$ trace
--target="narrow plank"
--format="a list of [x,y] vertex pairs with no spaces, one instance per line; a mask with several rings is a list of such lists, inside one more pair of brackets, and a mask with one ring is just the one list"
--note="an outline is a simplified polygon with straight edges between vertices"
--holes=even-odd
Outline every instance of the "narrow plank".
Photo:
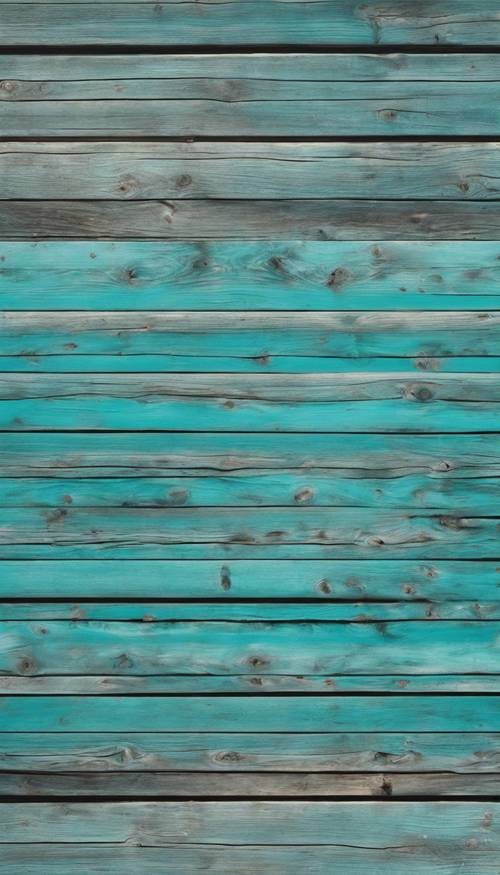
[[[376,237],[380,240],[500,240],[500,221],[496,203],[492,201],[431,201],[319,200],[180,200],[160,201],[46,200],[27,200],[3,201],[0,213],[0,234],[3,240],[86,239],[251,240],[371,240]],[[24,169],[17,179],[26,182]],[[41,177],[44,171],[37,159]]]
[[326,373],[288,374],[232,374],[230,381],[226,374],[92,374],[13,374],[0,376],[0,430],[136,430],[140,429],[202,431],[377,432],[439,432],[496,431],[500,425],[500,379],[498,374],[457,374],[441,373],[423,376],[410,372],[378,374]]
[[149,433],[142,431],[134,434],[120,433],[4,433],[0,447],[0,474],[4,477],[74,478],[207,476],[243,472],[247,469],[268,470],[299,469],[303,475],[314,469],[329,469],[332,477],[355,479],[365,471],[368,477],[390,479],[424,475],[435,478],[452,476],[492,477],[500,473],[500,451],[497,436],[486,434],[391,435],[357,434],[348,440],[337,434],[209,433]]
[[97,558],[103,554],[110,558],[217,558],[222,560],[228,556],[239,558],[374,558],[381,555],[388,558],[482,558],[495,558],[498,551],[498,517],[447,515],[431,510],[360,508],[226,508],[176,508],[59,508],[51,509],[6,508],[2,514],[3,524],[0,530],[0,554],[2,558]]
[[107,772],[100,774],[67,774],[3,772],[0,776],[0,797],[72,797],[131,798],[152,799],[170,797],[181,799],[223,799],[227,797],[273,799],[293,798],[312,799],[316,797],[342,799],[427,799],[431,796],[445,799],[454,797],[483,798],[497,801],[500,790],[500,776],[496,774],[484,774],[450,775],[446,773],[420,774],[371,773],[367,774],[330,774],[233,773],[221,774],[197,772],[156,772],[119,774]]
[[156,676],[156,689],[163,691],[162,676],[183,675],[182,692],[192,692],[189,677],[202,674],[212,676],[212,692],[218,692],[217,676],[313,675],[335,680],[336,676],[363,675],[400,675],[496,674],[498,670],[500,627],[499,621],[465,620],[326,622],[306,620],[293,621],[265,619],[258,622],[232,620],[140,622],[63,620],[34,622],[3,621],[1,628],[3,644],[0,650],[0,675],[5,676],[59,676],[61,692],[65,692],[64,677],[97,675]]
[[308,137],[312,130],[318,137],[471,136],[481,135],[493,138],[500,134],[500,82],[430,82],[425,83],[360,81],[354,82],[327,81],[327,70],[323,81],[277,81],[200,77],[196,79],[147,80],[141,87],[136,79],[132,90],[125,81],[123,96],[119,83],[111,83],[103,98],[83,99],[79,92],[76,99],[62,99],[42,93],[37,101],[22,93],[18,100],[15,82],[7,100],[0,100],[0,120],[3,137],[147,137],[151,136],[208,138],[220,136],[241,138],[252,137]]
[[3,772],[36,773],[112,773],[194,771],[225,773],[257,772],[262,773],[357,773],[409,773],[498,774],[500,770],[500,733],[421,733],[334,732],[302,734],[292,733],[210,733],[198,732],[176,733],[61,733],[21,732],[0,734],[0,762]]
[[353,477],[343,476],[336,477],[332,471],[310,470],[305,474],[285,470],[279,472],[259,471],[231,472],[217,476],[200,476],[172,478],[89,478],[80,480],[48,478],[0,479],[0,507],[45,507],[49,508],[86,507],[242,507],[352,506],[379,507],[381,503],[387,508],[435,508],[463,514],[490,514],[499,488],[499,477],[474,477],[470,471],[465,477],[449,472],[445,475],[395,476],[391,479],[370,477],[366,471]]
[[452,696],[434,696],[416,695],[394,696],[253,696],[250,703],[247,695],[222,697],[194,696],[143,697],[139,696],[9,696],[1,698],[2,732],[151,732],[192,732],[195,726],[199,732],[311,732],[315,733],[330,732],[496,732],[500,714],[500,695]]
[[28,367],[42,370],[80,371],[103,370],[146,371],[150,370],[225,371],[313,370],[343,371],[356,367],[361,371],[405,370],[412,366],[421,371],[480,370],[499,371],[498,354],[500,347],[500,312],[426,311],[313,313],[263,311],[256,313],[182,312],[89,312],[5,311],[0,314],[0,361],[7,370],[20,371]]
[[70,0],[63,3],[2,0],[3,45],[134,45],[138,44],[171,46],[188,45],[326,45],[399,45],[405,43],[413,45],[496,45],[500,39],[500,28],[495,0],[482,0],[473,11],[465,0],[440,0],[429,7],[421,3],[410,6],[403,0],[393,0],[387,7],[367,6],[334,0],[311,7],[307,0],[284,3],[279,0],[250,0],[245,5],[245,16],[239,15],[237,0],[222,3],[206,0],[202,3],[166,0],[159,6],[143,0],[132,2],[77,2]]
[[0,246],[0,302],[3,309],[26,310],[88,309],[93,310],[308,310],[463,310],[498,309],[500,281],[499,244],[494,242],[416,242],[368,243],[331,241],[231,243],[180,243],[138,242],[118,243],[52,242],[39,243],[3,242]]
[[77,565],[73,560],[1,561],[0,594],[3,599],[22,598],[65,598],[77,601],[83,598],[134,598],[139,600],[161,598],[209,598],[213,599],[252,598],[297,598],[320,599],[323,606],[327,598],[404,600],[406,604],[421,599],[436,603],[469,599],[472,603],[494,600],[497,596],[500,570],[497,562],[480,560],[476,557],[473,561],[451,561],[371,560],[246,560],[216,561],[207,559],[195,560],[147,560],[79,559]]
[[[355,143],[248,143],[84,142],[7,142],[0,142],[0,161],[3,199],[117,200],[121,201],[215,199],[275,200],[306,199],[384,199],[478,201],[497,200],[500,174],[499,144],[494,142],[475,143],[395,142]],[[174,226],[181,217],[167,203],[161,225]],[[176,203],[172,205],[178,212],[182,207]],[[377,207],[384,216],[384,204]],[[379,238],[377,230],[371,239]]]

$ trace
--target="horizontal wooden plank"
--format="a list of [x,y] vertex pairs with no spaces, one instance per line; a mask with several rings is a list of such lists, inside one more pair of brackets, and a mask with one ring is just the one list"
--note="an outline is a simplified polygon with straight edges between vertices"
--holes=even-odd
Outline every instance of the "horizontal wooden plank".
[[250,0],[245,5],[245,14],[241,16],[237,0],[222,3],[206,0],[202,3],[166,0],[159,6],[145,0],[133,2],[42,2],[17,2],[2,0],[3,45],[61,45],[65,44],[106,45],[252,45],[295,44],[314,45],[396,45],[406,43],[416,45],[496,45],[500,39],[500,29],[496,0],[482,0],[473,11],[465,0],[436,0],[430,9],[425,2],[410,6],[403,0],[394,0],[386,7],[366,6],[335,0],[313,6],[306,0],[284,3],[279,0]]
[[[313,875],[322,875],[326,872],[345,872],[351,868],[361,875],[399,875],[403,871],[408,875],[425,875],[437,866],[443,875],[454,875],[464,864],[473,866],[475,875],[488,872],[495,866],[498,855],[497,847],[483,846],[472,839],[435,846],[415,849],[413,837],[410,858],[408,848],[400,845],[374,851],[360,844],[359,837],[357,846],[345,848],[340,840],[336,846],[283,846],[255,845],[210,847],[195,845],[189,846],[169,845],[167,856],[164,849],[123,844],[109,847],[105,845],[58,844],[6,845],[0,863],[0,870],[7,875],[25,875],[27,870],[34,875],[45,875],[48,865],[53,875],[65,875],[69,871],[104,868],[106,875],[137,875],[138,871],[145,870],[150,875],[191,875],[195,872],[212,872],[218,875],[234,875],[235,870],[243,875],[254,875],[255,871],[284,872],[299,875],[306,870]],[[475,844],[471,851],[467,842]],[[267,816],[274,817],[271,810]]]
[[500,733],[398,733],[316,732],[308,734],[285,733],[207,733],[203,732],[126,734],[122,733],[43,733],[21,732],[0,734],[0,764],[3,772],[46,773],[142,773],[181,771],[227,772],[334,773],[372,772],[399,773],[498,774],[500,770]]
[[67,774],[3,772],[0,776],[0,797],[70,797],[139,798],[144,799],[172,797],[182,799],[223,799],[229,797],[244,797],[267,799],[304,798],[398,799],[439,797],[443,799],[456,797],[497,799],[500,791],[500,776],[496,774],[472,774],[462,775],[438,774],[388,774],[382,773],[356,774],[330,774],[235,773],[221,774],[197,772],[170,772],[82,774]]
[[325,558],[374,558],[381,554],[390,558],[495,558],[498,551],[498,517],[444,515],[435,510],[352,508],[199,508],[52,508],[46,509],[4,508],[0,533],[0,554],[2,558],[42,558],[56,555],[60,558],[98,558],[103,553],[110,558],[246,558]]
[[225,80],[237,80],[240,84],[239,96],[250,95],[250,89],[260,85],[282,92],[282,82],[294,83],[287,91],[293,98],[304,84],[315,83],[315,95],[319,95],[327,82],[424,81],[483,82],[500,82],[500,59],[496,51],[448,53],[433,51],[431,62],[427,52],[386,52],[382,54],[354,51],[348,53],[280,51],[238,52],[225,53],[223,47],[216,53],[119,53],[72,53],[69,43],[66,53],[48,54],[4,52],[0,58],[0,78],[4,83],[0,93],[0,100],[93,99],[184,97],[204,87],[203,96],[208,96],[218,83],[223,90],[213,96],[229,98],[221,83]]
[[277,472],[251,470],[244,472],[231,472],[216,476],[201,476],[170,478],[90,478],[73,480],[68,478],[0,479],[0,507],[156,507],[182,507],[349,506],[379,507],[381,503],[387,508],[409,507],[442,509],[462,513],[490,513],[500,484],[499,477],[475,477],[470,470],[465,477],[452,471],[440,476],[417,475],[406,477],[397,474],[392,479],[371,477],[366,470],[351,477],[345,476],[336,477],[332,471],[310,470],[306,474],[285,470]]
[[443,373],[421,376],[411,372],[393,373],[358,374],[345,373],[271,374],[232,374],[230,381],[226,374],[66,374],[13,374],[0,376],[0,430],[100,430],[141,429],[203,431],[377,432],[439,432],[494,431],[500,428],[500,378],[498,374],[453,374]]
[[266,311],[257,313],[181,312],[81,312],[11,311],[0,314],[0,366],[2,371],[86,372],[99,371],[145,372],[172,371],[306,372],[311,371],[405,371],[412,367],[419,371],[475,372],[500,371],[500,312],[391,312],[307,313]]
[[[213,137],[308,137],[312,130],[317,137],[482,136],[497,137],[500,133],[500,82],[438,81],[419,82],[329,81],[327,65],[322,81],[279,81],[241,77],[241,65],[235,64],[235,79],[211,78],[209,72],[203,74],[204,63],[201,58],[197,78],[173,78],[124,81],[122,92],[120,80],[100,87],[101,96],[94,96],[95,88],[86,81],[68,86],[58,82],[60,97],[50,93],[50,83],[32,100],[30,81],[20,88],[10,80],[2,92],[7,98],[0,101],[0,123],[4,137],[147,137],[151,136],[208,138]],[[163,62],[168,70],[168,56]],[[134,74],[133,59],[129,67]]]
[[[279,201],[267,200],[186,200],[169,201],[31,200],[3,201],[0,213],[0,235],[3,240],[50,239],[98,239],[241,240],[276,240],[293,238],[307,240],[372,240],[375,236],[380,240],[496,240],[500,239],[500,220],[496,203],[492,201],[451,201],[297,200]],[[17,178],[25,180],[24,170]]]
[[[0,650],[0,676],[59,676],[58,693],[71,692],[72,676],[155,676],[155,690],[169,692],[168,679],[163,685],[162,676],[183,675],[178,692],[193,692],[190,676],[211,675],[208,691],[219,692],[218,676],[244,676],[248,689],[250,677],[258,690],[260,675],[287,675],[290,688],[295,688],[290,675],[323,677],[324,688],[336,689],[327,682],[344,675],[343,689],[349,689],[348,675],[409,675],[498,674],[499,625],[497,621],[420,620],[332,622],[313,621],[306,619],[293,621],[271,619],[256,622],[232,620],[141,622],[58,620],[24,622],[4,621],[1,627],[3,644]],[[432,688],[432,678],[427,678],[428,685]],[[143,692],[139,683],[135,692]],[[500,690],[497,676],[496,691]]]
[[493,732],[497,730],[500,714],[500,695],[450,696],[407,695],[403,696],[251,696],[223,696],[192,696],[145,697],[137,696],[8,696],[0,698],[0,712],[2,719],[2,732],[163,732],[192,732],[194,727],[200,732],[310,732],[314,733],[331,732]]
[[22,243],[4,241],[0,246],[0,302],[3,309],[18,310],[230,310],[411,310],[490,310],[500,308],[500,244],[493,242],[413,242],[371,243],[328,241],[247,243],[73,242]]
[[[174,205],[165,204],[159,225],[175,228],[183,214],[177,200],[224,199],[276,200],[305,199],[387,199],[477,201],[497,200],[500,174],[500,144],[495,142],[473,143],[400,142],[348,143],[222,143],[64,142],[0,142],[1,199],[38,199],[157,200],[175,200]],[[320,230],[331,214],[322,212]],[[382,204],[377,207],[382,217],[389,206]],[[245,220],[235,215],[236,228]],[[93,236],[89,215],[88,235]],[[420,233],[421,222],[414,220]],[[242,209],[236,204],[235,214]],[[376,230],[372,239],[380,237]]]
[[420,599],[441,603],[451,600],[492,601],[497,597],[500,571],[497,562],[480,560],[471,561],[436,561],[420,563],[408,560],[312,560],[304,561],[240,560],[222,561],[207,560],[131,560],[126,562],[110,559],[85,560],[1,561],[0,594],[3,598],[67,598],[77,600],[84,598],[209,598],[213,599],[252,598],[297,598],[320,599],[371,599],[402,600],[409,602]]
[[500,449],[496,435],[482,434],[392,435],[358,434],[347,441],[342,435],[331,434],[209,433],[171,432],[162,434],[142,432],[132,433],[5,433],[0,444],[0,474],[4,477],[70,478],[200,476],[242,472],[246,469],[274,470],[299,469],[305,474],[312,469],[330,469],[332,477],[355,478],[365,472],[368,477],[389,479],[424,475],[437,478],[441,476],[495,477],[500,471]]

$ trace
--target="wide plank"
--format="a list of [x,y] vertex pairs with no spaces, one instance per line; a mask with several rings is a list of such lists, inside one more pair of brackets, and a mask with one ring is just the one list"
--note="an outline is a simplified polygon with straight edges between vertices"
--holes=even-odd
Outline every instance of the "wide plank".
[[36,773],[95,773],[112,774],[138,772],[225,772],[316,773],[399,773],[498,774],[500,770],[500,733],[411,732],[407,734],[371,732],[258,733],[162,732],[136,733],[22,732],[0,734],[0,764],[3,772]]
[[252,696],[250,702],[248,696],[86,696],[20,696],[0,697],[0,714],[2,721],[2,732],[150,732],[193,732],[194,726],[198,732],[310,732],[314,733],[337,732],[497,732],[500,716],[500,695],[453,696],[443,695],[365,696],[361,695],[337,696]]
[[[0,594],[3,599],[34,598],[67,598],[77,602],[83,598],[134,598],[143,601],[147,598],[250,599],[320,599],[323,606],[328,599],[359,600],[403,600],[406,604],[421,600],[426,601],[425,608],[439,611],[443,602],[468,600],[473,604],[492,601],[497,597],[500,571],[497,562],[480,560],[476,556],[473,561],[454,560],[421,562],[402,559],[342,560],[210,560],[115,560],[107,558],[68,560],[3,560],[0,564]],[[368,610],[366,604],[359,610]]]
[[435,310],[492,310],[500,308],[500,245],[495,242],[450,242],[444,241],[367,243],[338,241],[181,243],[139,242],[59,242],[29,243],[4,241],[0,246],[0,302],[3,309],[18,310],[244,310]]
[[358,508],[238,508],[176,508],[51,508],[47,509],[5,508],[0,533],[0,557],[5,558],[97,558],[103,554],[110,558],[214,558],[223,559],[228,556],[238,558],[374,558],[382,554],[388,558],[469,558],[495,558],[498,551],[498,517],[449,515],[433,510]]
[[[300,200],[180,200],[160,201],[46,200],[26,200],[3,201],[0,213],[0,235],[3,240],[86,239],[251,240],[278,240],[296,238],[307,240],[372,240],[375,236],[380,240],[500,240],[500,220],[496,203],[492,201],[448,201]],[[27,165],[17,179],[24,180],[30,169]],[[4,170],[0,143],[0,168]]]
[[[184,207],[176,201],[196,199],[263,200],[317,199],[321,200],[358,199],[485,201],[498,199],[500,172],[500,147],[498,142],[418,142],[248,143],[228,142],[182,143],[126,141],[70,142],[0,142],[1,199],[40,199],[125,201],[172,200],[173,204],[165,204],[160,224],[168,228],[182,221]],[[327,222],[331,204],[327,203],[318,215],[323,223]],[[245,220],[237,203],[233,212],[239,228]],[[382,218],[389,205],[380,204],[376,206]],[[420,231],[419,212],[413,222]],[[92,225],[88,217],[88,235],[92,236]],[[205,221],[216,216],[213,209]],[[279,208],[286,215],[286,203]],[[378,229],[371,239],[379,239]]]
[[496,0],[480,0],[472,11],[467,0],[434,0],[431,7],[421,2],[409,6],[405,0],[393,0],[384,7],[334,0],[313,5],[307,0],[296,0],[284,3],[279,0],[246,0],[244,16],[240,14],[238,0],[228,0],[224,2],[185,0],[165,0],[160,5],[144,0],[121,2],[101,2],[66,0],[62,3],[40,0],[30,3],[25,0],[2,0],[2,40],[5,45],[86,45],[151,45],[155,46],[244,45],[377,45],[496,45],[500,39],[500,25]]
[[133,434],[116,432],[109,433],[69,432],[4,433],[0,445],[0,474],[4,477],[76,478],[201,476],[243,472],[247,469],[273,470],[298,469],[304,474],[313,469],[329,469],[332,477],[355,478],[365,473],[367,477],[390,479],[423,475],[436,478],[449,476],[496,477],[500,471],[500,447],[496,434],[475,434],[397,435],[357,434],[348,439],[338,434],[209,433],[174,432],[162,433],[139,431]]
[[456,374],[442,373],[423,376],[410,372],[365,374],[337,373],[289,374],[232,374],[229,381],[227,374],[92,374],[13,374],[0,376],[0,431],[51,430],[136,430],[143,429],[187,431],[362,432],[441,432],[494,431],[500,428],[500,374]]
[[[59,676],[61,692],[68,692],[64,682],[65,677],[95,675],[156,676],[156,691],[163,691],[162,676],[183,675],[183,683],[178,691],[191,692],[190,676],[211,675],[211,692],[218,692],[217,677],[230,675],[253,677],[254,688],[259,689],[259,676],[274,675],[324,676],[324,685],[338,676],[361,675],[403,675],[494,674],[498,672],[500,629],[499,621],[467,620],[325,621],[307,619],[307,607],[303,618],[293,622],[281,619],[241,620],[178,620],[150,622],[93,621],[83,620],[4,621],[1,626],[0,676]],[[350,688],[347,679],[342,689]]]
[[257,313],[182,312],[87,312],[5,311],[0,314],[0,363],[2,371],[138,371],[257,371],[383,371],[415,369],[421,371],[500,371],[500,312],[374,312],[310,313],[262,311]]
[[0,121],[3,137],[148,137],[152,136],[209,138],[218,136],[243,138],[290,137],[308,137],[313,130],[318,137],[477,136],[497,137],[500,133],[500,82],[426,82],[424,89],[421,82],[327,81],[328,71],[322,81],[232,79],[201,77],[202,61],[198,78],[148,80],[140,87],[135,80],[133,89],[112,82],[102,98],[86,99],[78,92],[74,98],[59,99],[43,92],[34,100],[21,89],[19,95],[14,81],[7,100],[0,100]]

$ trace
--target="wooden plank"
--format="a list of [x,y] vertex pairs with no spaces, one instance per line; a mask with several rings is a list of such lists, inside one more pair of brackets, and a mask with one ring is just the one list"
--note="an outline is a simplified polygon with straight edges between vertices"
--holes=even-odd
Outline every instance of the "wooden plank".
[[73,480],[68,478],[0,479],[0,507],[50,507],[54,508],[81,507],[245,507],[350,506],[379,507],[382,501],[385,508],[434,508],[463,513],[490,513],[498,491],[499,477],[476,477],[470,472],[464,477],[451,472],[441,476],[417,475],[406,477],[397,475],[391,479],[372,477],[365,471],[352,477],[335,477],[332,471],[310,470],[306,475],[286,470],[276,472],[262,471],[231,472],[217,476],[191,476],[175,478],[90,478]]
[[[312,129],[318,137],[469,136],[483,135],[496,138],[500,133],[500,82],[428,82],[424,85],[410,82],[329,82],[327,70],[323,81],[274,81],[246,79],[201,78],[202,60],[197,79],[148,80],[142,85],[124,83],[124,95],[120,90],[120,82],[110,84],[101,98],[85,99],[77,89],[77,98],[66,98],[65,93],[75,94],[75,86],[63,89],[64,99],[43,92],[34,101],[21,90],[20,99],[14,82],[6,100],[0,100],[0,121],[3,137],[150,137],[268,137],[308,137]],[[89,90],[83,82],[83,95]]]
[[[353,869],[359,875],[399,875],[403,871],[408,875],[426,875],[438,866],[442,875],[454,875],[464,864],[472,866],[475,875],[489,872],[495,866],[498,855],[497,847],[483,846],[475,838],[450,842],[445,847],[441,845],[415,849],[415,842],[412,836],[410,848],[399,845],[379,850],[361,845],[358,837],[355,847],[343,848],[340,840],[337,846],[283,846],[255,845],[211,847],[169,845],[168,855],[163,848],[141,847],[122,845],[108,847],[104,845],[57,844],[7,845],[0,862],[0,871],[8,875],[46,875],[48,865],[53,875],[67,875],[68,871],[103,870],[108,875],[137,875],[137,871],[147,871],[148,875],[192,875],[196,872],[210,872],[219,875],[233,875],[236,871],[242,875],[254,875],[256,870],[266,872],[285,872],[297,875],[307,870],[312,875],[323,875],[327,873],[341,873]],[[468,842],[474,844],[471,851]]]
[[166,45],[271,45],[275,44],[332,45],[397,45],[405,43],[416,45],[496,45],[500,39],[498,8],[495,0],[482,0],[473,11],[465,0],[436,0],[431,7],[421,2],[410,6],[403,0],[394,0],[383,8],[374,5],[362,6],[341,0],[333,0],[313,6],[306,0],[284,3],[279,0],[248,0],[244,16],[240,15],[237,0],[222,3],[206,0],[202,3],[166,0],[159,6],[145,0],[130,2],[77,2],[70,0],[63,3],[2,0],[2,40],[5,45]]
[[385,244],[331,241],[313,242],[236,243],[84,242],[53,242],[40,243],[4,242],[0,245],[0,302],[3,309],[18,310],[214,310],[411,310],[490,310],[499,308],[500,270],[498,242],[393,242]]
[[[1,627],[3,643],[0,653],[0,676],[59,676],[59,693],[71,692],[71,676],[156,676],[156,691],[169,691],[168,681],[163,685],[162,676],[183,675],[179,692],[192,692],[190,676],[211,675],[209,690],[218,692],[218,676],[235,675],[253,679],[254,688],[258,688],[260,675],[288,675],[290,687],[294,687],[290,675],[323,677],[325,687],[338,676],[361,675],[403,675],[497,674],[500,624],[493,620],[419,620],[331,622],[310,621],[305,608],[303,620],[263,619],[257,622],[232,620],[140,622],[63,620],[26,622],[4,621]],[[343,689],[349,688],[349,681],[344,681]],[[69,690],[64,682],[69,675]]]
[[[372,240],[375,236],[380,240],[496,240],[500,239],[500,220],[496,203],[492,201],[448,201],[300,200],[277,201],[269,200],[224,201],[175,199],[168,202],[155,200],[143,201],[91,201],[32,200],[3,201],[0,212],[0,234],[3,240],[90,239],[251,240],[280,240],[293,238],[307,240]],[[25,181],[24,172],[17,179]]]
[[0,430],[99,430],[141,429],[202,431],[381,432],[439,432],[496,431],[500,425],[500,380],[498,374],[454,374],[444,373],[422,376],[411,372],[391,373],[232,374],[229,381],[227,374],[92,374],[14,374],[0,376]]
[[0,556],[4,558],[97,558],[104,553],[110,558],[249,558],[374,558],[382,554],[388,558],[495,558],[498,550],[498,518],[477,516],[444,515],[435,510],[342,508],[231,508],[177,508],[56,508],[42,509],[8,508],[2,513],[3,524],[0,530]]
[[298,469],[304,474],[315,469],[329,469],[332,477],[356,478],[364,471],[368,477],[387,479],[409,477],[421,474],[436,478],[450,476],[492,477],[500,473],[500,450],[496,434],[381,435],[360,433],[348,440],[336,434],[209,433],[170,432],[162,434],[143,432],[133,433],[5,433],[0,444],[0,474],[4,477],[76,478],[201,476],[243,472],[247,469],[273,470]]
[[206,733],[202,732],[170,733],[44,733],[21,732],[0,734],[0,761],[2,772],[47,773],[98,773],[111,774],[141,772],[145,773],[178,771],[189,772],[243,773],[247,772],[272,773],[376,773],[382,770],[386,774],[400,773],[498,774],[500,770],[500,733],[429,733],[413,732],[409,734],[366,732],[297,734],[293,733]]
[[[497,200],[500,174],[499,144],[494,142],[442,143],[430,142],[314,143],[238,143],[94,142],[74,143],[70,142],[0,142],[0,164],[2,175],[1,199],[57,199],[138,200],[263,199],[268,200],[311,199],[387,199],[477,201]],[[160,225],[174,226],[180,217],[167,205]],[[377,207],[384,216],[384,204]],[[377,230],[371,239],[380,237]]]
[[500,714],[500,695],[456,696],[452,695],[358,696],[253,696],[250,703],[248,696],[223,696],[192,696],[145,697],[137,696],[89,696],[84,698],[77,696],[9,696],[0,698],[0,713],[2,717],[2,732],[163,732],[192,732],[194,726],[198,732],[353,732],[497,732]]
[[82,598],[209,598],[213,599],[250,598],[303,598],[324,600],[330,598],[403,600],[407,603],[420,599],[439,604],[451,600],[491,601],[497,597],[500,571],[496,562],[480,560],[476,556],[473,562],[455,560],[418,562],[404,559],[394,560],[257,560],[147,560],[79,559],[77,565],[73,560],[1,561],[0,590],[1,598],[69,598],[77,601]]
[[371,773],[367,774],[321,774],[239,773],[217,774],[212,773],[156,772],[119,774],[107,772],[100,774],[58,774],[9,772],[0,774],[0,796],[17,797],[100,797],[152,799],[170,797],[181,799],[222,799],[230,797],[272,799],[294,798],[395,799],[427,799],[431,796],[442,798],[485,798],[497,801],[500,790],[500,776],[496,774],[484,774],[450,775],[446,773],[420,774]]
[[324,371],[403,371],[413,367],[421,371],[500,371],[498,355],[500,348],[500,312],[378,312],[310,313],[262,311],[258,313],[180,312],[83,312],[5,311],[0,315],[0,365],[4,371],[158,371]]

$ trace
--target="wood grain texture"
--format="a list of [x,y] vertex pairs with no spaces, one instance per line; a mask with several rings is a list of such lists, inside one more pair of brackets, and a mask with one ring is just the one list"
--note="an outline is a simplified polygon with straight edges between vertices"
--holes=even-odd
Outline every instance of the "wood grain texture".
[[327,599],[400,601],[406,603],[422,600],[436,604],[439,613],[442,602],[468,600],[473,604],[495,600],[498,593],[499,571],[496,561],[478,560],[477,555],[473,562],[456,560],[424,561],[374,559],[370,560],[233,560],[130,560],[126,562],[106,558],[74,561],[61,559],[1,561],[0,592],[4,599],[27,598],[63,598],[78,602],[82,598],[187,599],[318,599],[324,604]]
[[[485,201],[498,199],[500,173],[499,142],[452,143],[448,142],[421,142],[243,143],[235,142],[179,143],[130,141],[116,142],[106,141],[74,143],[70,140],[61,142],[0,142],[0,166],[2,174],[1,199],[84,199],[132,201],[139,200],[225,200],[362,199]],[[177,216],[166,205],[173,226]]]
[[457,201],[309,200],[171,200],[117,201],[92,200],[88,201],[22,200],[2,201],[0,213],[0,234],[3,240],[52,239],[85,240],[157,239],[176,240],[286,240],[291,238],[307,240],[372,240],[375,236],[380,240],[500,240],[500,221],[496,203],[492,201]]
[[500,423],[500,380],[498,374],[435,374],[424,377],[403,371],[399,376],[391,373],[361,374],[234,374],[229,382],[225,374],[109,374],[78,375],[66,374],[13,374],[0,377],[0,430],[137,430],[141,429],[201,431],[208,429],[215,431],[376,432],[437,432],[496,431]]
[[19,310],[249,310],[433,310],[492,310],[500,308],[500,245],[494,242],[403,242],[369,243],[328,241],[240,243],[80,242],[52,242],[40,243],[4,242],[0,245],[0,301],[2,309]]
[[3,40],[5,45],[134,45],[264,45],[283,44],[311,46],[318,45],[437,45],[495,45],[500,39],[498,8],[495,0],[481,0],[472,11],[466,0],[435,0],[431,6],[424,0],[409,5],[405,0],[394,0],[382,7],[375,2],[364,4],[343,0],[326,0],[312,6],[309,0],[248,0],[241,16],[237,0],[196,2],[168,0],[159,5],[146,0],[131,2],[76,2],[72,0],[63,3],[2,0]]

